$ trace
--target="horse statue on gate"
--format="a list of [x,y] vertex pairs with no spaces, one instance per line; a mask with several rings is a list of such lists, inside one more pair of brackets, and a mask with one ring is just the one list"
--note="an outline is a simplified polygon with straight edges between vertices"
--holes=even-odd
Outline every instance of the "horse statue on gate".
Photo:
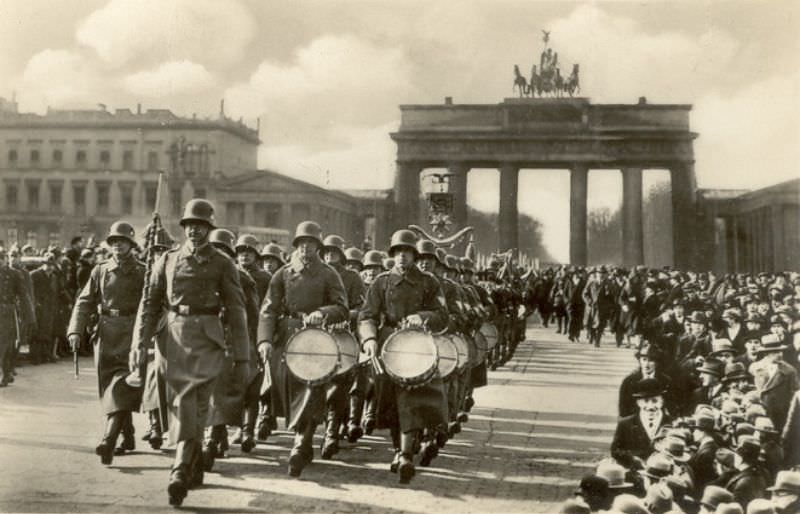
[[564,84],[563,88],[566,93],[571,97],[576,93],[580,92],[579,65],[574,63],[572,72]]
[[522,98],[529,95],[530,89],[526,79],[521,73],[519,69],[518,65],[514,64],[514,70],[515,76],[514,83],[512,87],[512,92],[516,87],[519,91],[520,98]]

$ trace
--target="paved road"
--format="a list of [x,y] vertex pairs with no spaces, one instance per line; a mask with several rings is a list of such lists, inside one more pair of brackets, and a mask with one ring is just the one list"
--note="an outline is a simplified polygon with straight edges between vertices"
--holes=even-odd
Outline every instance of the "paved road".
[[[396,476],[387,471],[392,452],[384,437],[366,437],[356,445],[345,445],[335,461],[315,460],[298,481],[285,475],[291,437],[282,432],[247,456],[234,449],[228,459],[219,461],[201,489],[190,492],[183,508],[195,511],[220,512],[435,512],[555,512],[559,502],[570,495],[577,482],[607,451],[615,424],[616,394],[620,379],[634,365],[631,350],[573,344],[549,329],[529,328],[528,338],[509,365],[490,374],[490,385],[475,392],[476,405],[463,433],[448,444],[431,468],[420,470],[410,486],[398,485]],[[81,379],[74,380],[69,362],[20,369],[16,383],[0,392],[0,512],[169,512],[165,490],[171,454],[151,451],[143,442],[135,454],[115,459],[111,468],[102,467],[93,452],[101,431],[91,359],[83,359]],[[136,416],[137,435],[144,431],[144,416]]]

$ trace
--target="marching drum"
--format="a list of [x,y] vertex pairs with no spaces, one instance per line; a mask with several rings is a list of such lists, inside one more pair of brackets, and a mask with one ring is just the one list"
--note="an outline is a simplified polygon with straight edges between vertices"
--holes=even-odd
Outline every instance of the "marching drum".
[[339,365],[336,374],[341,375],[345,374],[351,370],[357,365],[360,351],[360,347],[355,337],[349,332],[345,330],[334,330],[331,334],[337,343],[339,355]]
[[335,375],[339,366],[339,349],[336,339],[327,331],[317,328],[304,328],[295,333],[287,342],[284,354],[284,360],[289,371],[295,378],[312,386],[322,384]]
[[439,373],[443,379],[447,378],[456,368],[458,364],[458,352],[455,345],[449,337],[445,335],[434,335],[434,341],[437,347],[438,355],[438,369]]
[[449,334],[448,336],[455,347],[457,351],[457,370],[461,372],[468,368],[470,361],[470,347],[464,338],[458,334]]
[[493,323],[485,322],[481,326],[479,330],[485,339],[487,343],[487,350],[492,350],[496,346],[498,339],[498,332],[496,327]]
[[474,333],[473,340],[475,344],[476,350],[475,366],[481,364],[485,359],[489,349],[488,347],[488,343],[485,337],[482,332],[478,331]]
[[390,378],[401,386],[412,387],[424,385],[432,379],[437,370],[438,352],[432,335],[419,329],[405,328],[395,332],[386,339],[381,350],[380,358],[385,372]]

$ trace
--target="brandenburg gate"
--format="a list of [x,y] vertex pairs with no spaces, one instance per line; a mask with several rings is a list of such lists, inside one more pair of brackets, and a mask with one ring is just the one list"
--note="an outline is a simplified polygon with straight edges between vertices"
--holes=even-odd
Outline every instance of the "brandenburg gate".
[[400,129],[390,135],[398,146],[394,194],[396,226],[419,223],[420,173],[427,168],[446,168],[450,174],[450,187],[455,199],[453,220],[458,226],[466,223],[466,193],[469,170],[475,168],[497,168],[500,174],[499,225],[499,249],[518,248],[518,177],[520,169],[566,169],[570,174],[570,263],[583,266],[587,261],[587,176],[590,169],[621,170],[623,186],[623,265],[643,264],[642,193],[642,169],[669,169],[672,192],[673,262],[676,267],[688,268],[693,261],[693,228],[695,217],[695,183],[693,141],[698,136],[689,129],[690,105],[651,105],[643,98],[636,104],[592,104],[587,98],[531,98],[507,99],[498,104],[454,104],[448,97],[442,105],[402,105]]

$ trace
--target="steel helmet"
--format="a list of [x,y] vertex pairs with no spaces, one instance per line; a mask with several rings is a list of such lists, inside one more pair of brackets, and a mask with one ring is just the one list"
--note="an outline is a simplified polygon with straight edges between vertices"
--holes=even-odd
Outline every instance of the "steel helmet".
[[415,233],[410,230],[402,229],[395,232],[392,236],[390,242],[389,253],[390,257],[394,255],[395,251],[402,248],[406,248],[412,250],[416,255],[417,251],[416,244],[418,239]]
[[474,272],[474,264],[473,260],[468,257],[462,257],[461,256],[460,261],[461,268],[463,272]]
[[310,221],[303,221],[297,226],[292,245],[296,247],[300,238],[309,238],[315,240],[321,247],[322,243],[322,229],[316,222]]
[[122,238],[128,241],[131,245],[136,246],[135,237],[135,232],[133,226],[127,222],[123,221],[117,221],[110,226],[109,232],[105,240],[107,244],[111,245],[112,240],[116,238]]
[[437,258],[438,259],[436,250],[438,250],[434,242],[430,240],[426,239],[420,239],[416,244],[417,251],[420,256],[425,255],[429,255]]
[[335,249],[339,251],[341,258],[345,258],[344,252],[345,242],[341,236],[333,234],[330,234],[324,238],[322,243],[321,252],[322,252],[328,249]]
[[460,266],[458,257],[451,255],[447,254],[445,259],[445,263],[446,267],[452,270],[457,271],[459,270]]
[[374,250],[370,250],[364,254],[363,258],[362,263],[364,267],[370,267],[372,266],[383,267],[384,258],[380,251]]
[[221,247],[231,256],[235,255],[234,245],[236,238],[234,234],[230,230],[224,229],[213,229],[209,235],[209,242],[217,247]]
[[214,207],[212,203],[205,199],[196,198],[188,201],[185,206],[183,215],[180,221],[181,226],[190,221],[199,221],[207,224],[213,229],[215,226]]
[[361,263],[364,256],[362,251],[355,247],[348,247],[344,252],[346,262],[351,262],[355,263],[356,262]]
[[258,240],[255,235],[249,234],[241,234],[236,241],[235,252],[243,251],[249,249],[253,250],[258,256]]
[[395,265],[395,260],[392,258],[386,258],[384,259],[383,260],[383,265],[384,269],[388,270],[393,268]]
[[284,263],[282,253],[282,248],[278,245],[274,243],[268,243],[262,248],[261,255],[262,258],[266,258],[271,257],[276,259],[282,264]]
[[153,247],[159,247],[167,249],[171,248],[175,243],[174,239],[165,228],[161,227],[156,231]]

